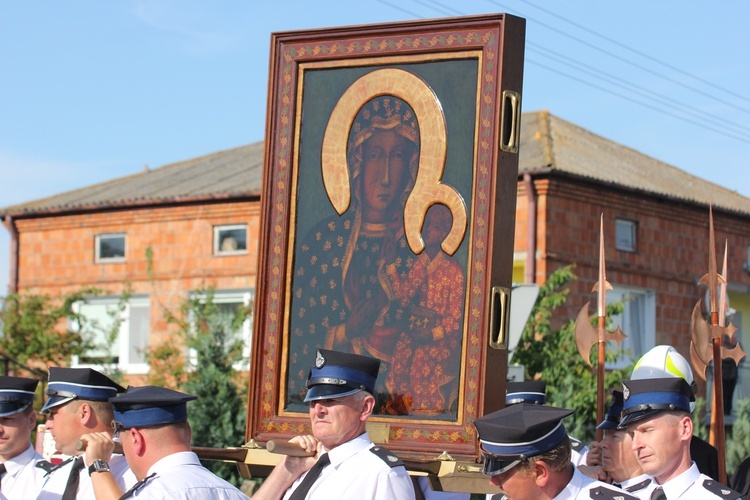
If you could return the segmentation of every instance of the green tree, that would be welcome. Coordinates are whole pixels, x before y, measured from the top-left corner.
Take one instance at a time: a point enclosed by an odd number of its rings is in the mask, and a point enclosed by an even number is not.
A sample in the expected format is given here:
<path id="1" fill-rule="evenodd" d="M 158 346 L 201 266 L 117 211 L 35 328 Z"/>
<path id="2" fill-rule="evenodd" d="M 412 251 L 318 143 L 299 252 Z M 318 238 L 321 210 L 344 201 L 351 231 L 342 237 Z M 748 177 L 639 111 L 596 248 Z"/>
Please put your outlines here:
<path id="1" fill-rule="evenodd" d="M 74 304 L 100 292 L 96 289 L 88 288 L 56 297 L 42 294 L 10 294 L 4 298 L 0 317 L 3 334 L 0 340 L 0 350 L 24 364 L 42 366 L 50 364 L 65 366 L 69 364 L 71 356 L 80 354 L 91 346 L 83 335 L 69 326 L 74 322 L 84 325 L 85 319 L 73 309 Z"/>
<path id="2" fill-rule="evenodd" d="M 750 399 L 741 399 L 736 402 L 737 416 L 731 429 L 726 438 L 726 468 L 728 476 L 731 476 L 743 460 L 750 456 Z"/>
<path id="3" fill-rule="evenodd" d="M 153 363 L 149 383 L 159 380 L 181 383 L 180 390 L 198 396 L 197 400 L 189 404 L 189 419 L 193 433 L 193 446 L 232 447 L 243 444 L 246 418 L 244 395 L 235 381 L 236 372 L 234 366 L 242 361 L 243 340 L 236 335 L 245 320 L 251 316 L 252 306 L 239 306 L 229 318 L 214 302 L 214 288 L 201 289 L 181 304 L 177 313 L 165 310 L 167 322 L 177 327 L 178 337 L 191 352 L 186 358 L 182 356 L 183 350 L 173 342 L 168 342 L 155 348 L 149 355 L 149 361 L 155 360 L 162 371 L 154 369 Z M 240 481 L 235 465 L 217 461 L 208 461 L 203 464 L 220 476 L 238 485 Z"/>
<path id="4" fill-rule="evenodd" d="M 561 268 L 552 273 L 542 287 L 514 356 L 514 362 L 524 365 L 527 379 L 543 379 L 547 384 L 547 405 L 574 409 L 575 413 L 564 421 L 568 433 L 586 442 L 594 438 L 596 424 L 596 368 L 598 360 L 597 350 L 592 348 L 591 360 L 593 367 L 587 365 L 578 352 L 575 341 L 575 320 L 566 320 L 559 329 L 553 329 L 553 319 L 555 311 L 566 303 L 569 291 L 566 287 L 575 277 L 572 264 Z M 630 372 L 632 367 L 605 371 L 605 390 L 619 386 Z M 618 303 L 607 306 L 607 317 L 622 313 L 625 304 Z M 610 342 L 606 354 L 606 360 L 613 363 L 625 353 L 620 351 L 612 352 Z"/>

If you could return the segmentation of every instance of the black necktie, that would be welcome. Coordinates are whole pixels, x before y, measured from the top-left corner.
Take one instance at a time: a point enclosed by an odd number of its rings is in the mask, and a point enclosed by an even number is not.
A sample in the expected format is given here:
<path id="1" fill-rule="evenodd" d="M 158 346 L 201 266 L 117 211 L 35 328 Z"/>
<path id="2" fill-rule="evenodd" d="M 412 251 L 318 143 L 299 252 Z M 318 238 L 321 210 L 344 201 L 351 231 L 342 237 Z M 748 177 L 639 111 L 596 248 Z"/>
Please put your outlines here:
<path id="1" fill-rule="evenodd" d="M 1 483 L 2 477 L 7 471 L 6 467 L 4 463 L 0 464 L 0 485 Z"/>
<path id="2" fill-rule="evenodd" d="M 324 467 L 330 464 L 330 459 L 327 453 L 324 453 L 307 473 L 307 474 L 298 487 L 289 498 L 289 500 L 304 500 L 313 483 L 317 480 Z"/>
<path id="3" fill-rule="evenodd" d="M 654 491 L 653 489 L 651 496 L 650 495 L 651 500 L 666 500 L 666 496 L 662 487 L 657 487 Z"/>
<path id="4" fill-rule="evenodd" d="M 80 472 L 84 467 L 83 456 L 75 457 L 67 483 L 61 500 L 73 500 L 76 498 L 80 477 Z"/>
<path id="5" fill-rule="evenodd" d="M 138 489 L 142 487 L 148 480 L 156 475 L 156 473 L 152 473 L 152 474 L 137 482 L 127 491 L 120 497 L 120 500 L 126 499 L 132 497 Z"/>

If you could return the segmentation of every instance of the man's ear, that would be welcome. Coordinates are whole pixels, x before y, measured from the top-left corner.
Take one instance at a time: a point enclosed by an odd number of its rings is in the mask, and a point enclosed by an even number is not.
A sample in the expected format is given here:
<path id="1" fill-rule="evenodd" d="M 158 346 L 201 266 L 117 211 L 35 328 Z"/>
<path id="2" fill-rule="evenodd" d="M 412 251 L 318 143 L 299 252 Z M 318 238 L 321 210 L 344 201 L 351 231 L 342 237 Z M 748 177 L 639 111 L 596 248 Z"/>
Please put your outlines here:
<path id="1" fill-rule="evenodd" d="M 36 424 L 36 414 L 34 411 L 30 411 L 28 415 L 27 422 L 29 426 L 29 427 L 32 431 L 35 428 Z"/>
<path id="2" fill-rule="evenodd" d="M 693 424 L 692 419 L 689 415 L 681 418 L 680 423 L 680 434 L 681 440 L 686 440 L 690 441 L 692 439 L 693 431 Z"/>
<path id="3" fill-rule="evenodd" d="M 534 479 L 537 486 L 542 487 L 546 485 L 550 478 L 550 472 L 547 464 L 540 460 L 536 460 L 532 469 L 531 473 L 536 474 Z"/>
<path id="4" fill-rule="evenodd" d="M 93 410 L 89 404 L 83 400 L 76 411 L 79 418 L 81 422 L 84 426 L 88 426 L 93 420 L 94 416 Z"/>
<path id="5" fill-rule="evenodd" d="M 368 394 L 364 399 L 362 403 L 362 408 L 360 414 L 360 420 L 363 421 L 370 417 L 374 410 L 375 400 L 373 396 Z"/>
<path id="6" fill-rule="evenodd" d="M 127 433 L 127 437 L 131 440 L 132 444 L 132 448 L 134 452 L 137 456 L 141 456 L 145 453 L 146 449 L 146 442 L 144 436 L 142 432 L 136 428 L 130 428 Z"/>

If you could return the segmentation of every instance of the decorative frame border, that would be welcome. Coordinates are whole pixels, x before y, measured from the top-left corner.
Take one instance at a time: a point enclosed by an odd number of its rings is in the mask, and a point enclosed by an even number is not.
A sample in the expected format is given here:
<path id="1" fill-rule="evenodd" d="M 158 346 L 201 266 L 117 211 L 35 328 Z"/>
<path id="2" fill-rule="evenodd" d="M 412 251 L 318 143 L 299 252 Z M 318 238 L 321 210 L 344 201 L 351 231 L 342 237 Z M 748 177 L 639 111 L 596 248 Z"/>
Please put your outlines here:
<path id="1" fill-rule="evenodd" d="M 298 99 L 305 68 L 318 65 L 335 67 L 348 64 L 381 65 L 410 58 L 446 59 L 471 52 L 481 61 L 478 67 L 476 129 L 474 135 L 474 177 L 470 217 L 470 247 L 464 320 L 464 338 L 458 422 L 416 420 L 411 418 L 372 417 L 371 437 L 403 455 L 425 457 L 445 451 L 457 457 L 478 457 L 473 419 L 500 408 L 504 399 L 507 352 L 488 347 L 490 289 L 494 286 L 511 287 L 518 154 L 500 149 L 502 90 L 509 89 L 520 95 L 523 67 L 524 19 L 500 14 L 440 20 L 273 34 L 272 45 L 261 225 L 260 257 L 256 301 L 255 328 L 246 438 L 263 442 L 309 432 L 309 417 L 305 414 L 287 414 L 280 407 L 286 349 L 284 336 L 289 320 L 291 261 L 291 220 L 295 205 L 294 187 L 299 151 L 301 113 Z"/>

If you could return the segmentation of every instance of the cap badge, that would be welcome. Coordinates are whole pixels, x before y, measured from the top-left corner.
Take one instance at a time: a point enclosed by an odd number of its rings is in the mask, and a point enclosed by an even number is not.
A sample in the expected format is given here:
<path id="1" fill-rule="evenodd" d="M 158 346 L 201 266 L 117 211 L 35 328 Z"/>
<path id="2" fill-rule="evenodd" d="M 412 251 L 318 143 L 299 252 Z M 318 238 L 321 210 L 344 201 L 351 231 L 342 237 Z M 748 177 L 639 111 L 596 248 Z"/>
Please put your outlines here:
<path id="1" fill-rule="evenodd" d="M 316 368 L 320 369 L 324 366 L 326 361 L 320 351 L 317 351 L 317 353 L 315 363 Z"/>
<path id="2" fill-rule="evenodd" d="M 630 389 L 625 385 L 623 385 L 623 396 L 624 400 L 628 400 L 630 395 Z"/>

